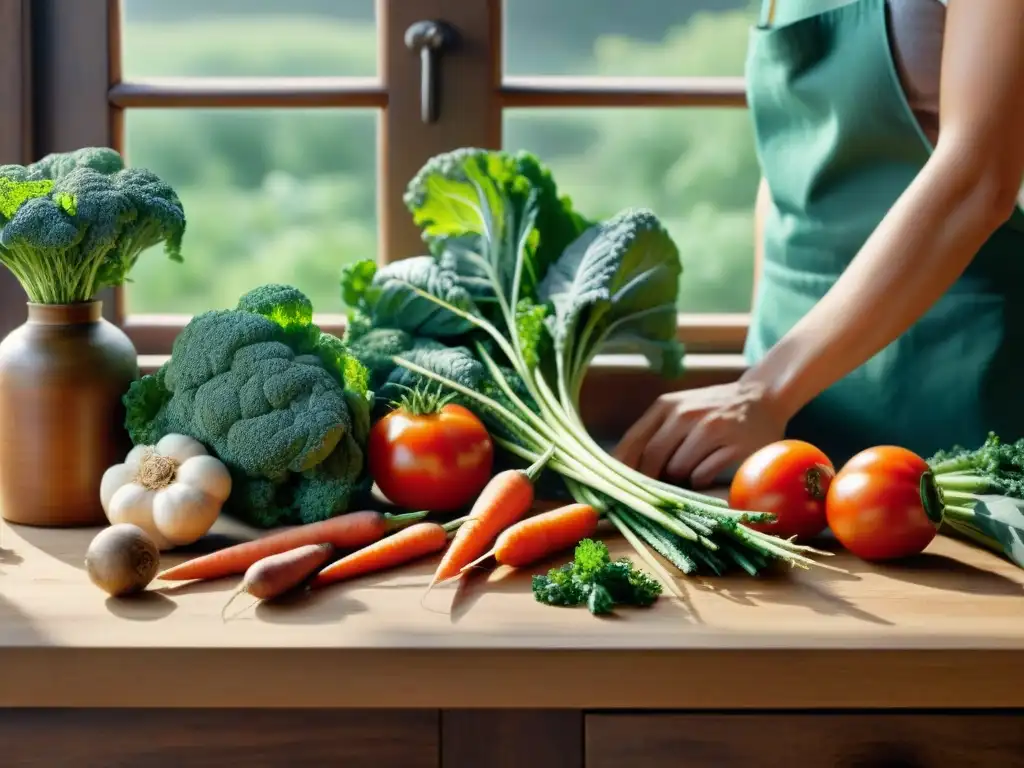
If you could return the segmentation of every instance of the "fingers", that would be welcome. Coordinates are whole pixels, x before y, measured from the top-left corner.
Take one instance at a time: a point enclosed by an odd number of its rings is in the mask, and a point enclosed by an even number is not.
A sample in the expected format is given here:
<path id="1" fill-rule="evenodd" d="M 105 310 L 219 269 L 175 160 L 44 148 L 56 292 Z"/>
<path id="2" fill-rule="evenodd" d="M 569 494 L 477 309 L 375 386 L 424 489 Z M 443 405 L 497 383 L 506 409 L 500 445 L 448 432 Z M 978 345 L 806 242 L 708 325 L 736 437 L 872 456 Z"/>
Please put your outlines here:
<path id="1" fill-rule="evenodd" d="M 618 444 L 613 454 L 618 460 L 635 469 L 639 463 L 645 448 L 654 434 L 663 423 L 670 410 L 668 402 L 662 398 L 658 398 L 626 433 Z"/>
<path id="2" fill-rule="evenodd" d="M 670 459 L 680 445 L 687 438 L 693 424 L 698 417 L 692 414 L 674 412 L 670 412 L 660 425 L 643 450 L 637 469 L 643 474 L 653 478 L 659 478 L 663 474 Z"/>
<path id="3" fill-rule="evenodd" d="M 740 461 L 742 457 L 742 452 L 737 446 L 729 446 L 716 449 L 695 467 L 691 475 L 691 486 L 695 489 L 705 489 L 714 485 L 720 476 L 732 466 Z"/>
<path id="4" fill-rule="evenodd" d="M 685 480 L 689 478 L 693 486 L 697 488 L 698 478 L 693 476 L 696 468 L 714 455 L 717 451 L 729 448 L 725 440 L 717 421 L 704 418 L 694 426 L 678 444 L 667 463 L 665 470 L 668 476 L 677 480 Z"/>

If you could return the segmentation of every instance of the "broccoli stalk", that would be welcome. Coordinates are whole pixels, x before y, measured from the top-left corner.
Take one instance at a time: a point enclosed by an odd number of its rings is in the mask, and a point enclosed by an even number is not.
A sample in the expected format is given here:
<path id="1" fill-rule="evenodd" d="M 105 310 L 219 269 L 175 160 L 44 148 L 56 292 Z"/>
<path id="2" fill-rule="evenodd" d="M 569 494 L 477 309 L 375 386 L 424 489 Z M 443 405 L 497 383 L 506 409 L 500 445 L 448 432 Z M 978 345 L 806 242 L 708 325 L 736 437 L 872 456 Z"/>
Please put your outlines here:
<path id="1" fill-rule="evenodd" d="M 937 494 L 942 505 L 944 528 L 1007 557 L 1018 565 L 1024 568 L 1024 439 L 1007 444 L 991 432 L 981 447 L 973 450 L 957 447 L 937 454 L 929 460 L 930 471 L 922 480 L 922 497 Z"/>
<path id="2" fill-rule="evenodd" d="M 124 169 L 122 157 L 112 149 L 88 148 L 74 152 L 52 154 L 27 167 L 14 165 L 0 166 L 0 261 L 16 276 L 32 303 L 64 304 L 90 300 L 102 289 L 123 284 L 143 251 L 162 242 L 170 259 L 181 262 L 181 243 L 185 228 L 185 215 L 175 191 L 147 169 Z"/>

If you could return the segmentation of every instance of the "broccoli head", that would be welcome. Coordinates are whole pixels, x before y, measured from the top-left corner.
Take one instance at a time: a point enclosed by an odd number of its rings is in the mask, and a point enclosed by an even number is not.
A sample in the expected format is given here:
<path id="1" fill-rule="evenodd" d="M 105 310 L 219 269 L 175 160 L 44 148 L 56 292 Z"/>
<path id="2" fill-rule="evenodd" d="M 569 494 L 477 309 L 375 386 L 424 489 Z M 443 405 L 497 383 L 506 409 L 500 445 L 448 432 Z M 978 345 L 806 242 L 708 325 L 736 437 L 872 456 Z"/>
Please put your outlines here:
<path id="1" fill-rule="evenodd" d="M 33 302 L 66 303 L 89 300 L 104 288 L 123 284 L 142 251 L 162 242 L 169 258 L 181 262 L 181 246 L 186 222 L 182 205 L 174 190 L 149 170 L 124 167 L 120 155 L 111 149 L 90 148 L 76 152 L 52 154 L 29 166 L 0 165 L 0 260 L 15 274 Z"/>
<path id="2" fill-rule="evenodd" d="M 364 451 L 369 431 L 373 397 L 367 388 L 368 374 L 359 361 L 347 354 L 341 341 L 313 325 L 310 300 L 290 286 L 267 285 L 244 295 L 234 310 L 214 310 L 195 316 L 175 339 L 170 360 L 155 373 L 135 382 L 125 396 L 128 430 L 134 444 L 151 444 L 167 433 L 187 434 L 203 443 L 229 467 L 235 482 L 225 510 L 258 527 L 319 521 L 346 511 L 354 494 L 369 489 L 364 470 Z"/>

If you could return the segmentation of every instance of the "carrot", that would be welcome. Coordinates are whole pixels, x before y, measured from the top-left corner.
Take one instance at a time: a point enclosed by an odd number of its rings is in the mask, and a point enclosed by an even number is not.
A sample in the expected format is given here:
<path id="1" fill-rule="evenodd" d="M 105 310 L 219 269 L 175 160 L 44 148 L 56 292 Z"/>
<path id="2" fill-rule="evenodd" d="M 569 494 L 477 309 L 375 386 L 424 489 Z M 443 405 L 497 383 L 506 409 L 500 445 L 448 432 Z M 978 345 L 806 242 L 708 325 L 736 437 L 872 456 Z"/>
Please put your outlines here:
<path id="1" fill-rule="evenodd" d="M 585 504 L 572 504 L 533 516 L 514 524 L 501 533 L 491 550 L 463 568 L 463 573 L 493 556 L 499 564 L 515 567 L 523 567 L 534 563 L 554 553 L 576 545 L 579 541 L 594 535 L 599 521 L 599 514 L 592 506 Z"/>
<path id="2" fill-rule="evenodd" d="M 393 516 L 374 511 L 358 511 L 319 522 L 290 528 L 194 558 L 164 571 L 156 576 L 165 581 L 210 580 L 240 574 L 263 558 L 312 544 L 330 544 L 340 550 L 358 549 L 381 538 L 389 531 L 425 517 L 426 511 Z"/>
<path id="3" fill-rule="evenodd" d="M 298 586 L 315 571 L 319 569 L 333 554 L 334 548 L 331 544 L 310 544 L 262 558 L 247 569 L 239 586 L 232 594 L 222 609 L 222 619 L 230 605 L 238 596 L 244 593 L 252 596 L 259 600 L 269 600 L 279 596 Z"/>
<path id="4" fill-rule="evenodd" d="M 443 525 L 432 522 L 421 522 L 403 529 L 342 558 L 322 569 L 313 579 L 311 585 L 316 588 L 394 567 L 440 551 L 446 546 L 449 534 L 468 518 L 460 518 Z"/>
<path id="5" fill-rule="evenodd" d="M 534 499 L 533 481 L 555 451 L 553 446 L 526 470 L 508 470 L 495 475 L 484 488 L 476 500 L 464 525 L 460 527 L 443 557 L 428 587 L 428 591 L 439 582 L 458 577 L 464 565 L 479 557 L 502 531 L 522 518 L 531 509 Z"/>

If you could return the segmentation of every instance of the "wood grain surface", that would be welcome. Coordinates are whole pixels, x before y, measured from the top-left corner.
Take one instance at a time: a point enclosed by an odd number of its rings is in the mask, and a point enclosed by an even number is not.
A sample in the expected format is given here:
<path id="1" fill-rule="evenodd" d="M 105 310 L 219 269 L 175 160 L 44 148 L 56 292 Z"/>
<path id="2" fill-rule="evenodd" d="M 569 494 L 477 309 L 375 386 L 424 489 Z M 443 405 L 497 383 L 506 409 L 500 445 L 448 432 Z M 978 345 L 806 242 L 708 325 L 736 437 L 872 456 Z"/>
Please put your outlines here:
<path id="1" fill-rule="evenodd" d="M 902 715 L 833 714 L 745 715 L 593 715 L 586 718 L 586 768 L 619 768 L 624 765 L 648 768 L 738 768 L 755 765 L 759 768 L 1009 768 L 1024 764 L 1024 730 L 1020 714 L 985 714 Z"/>
<path id="2" fill-rule="evenodd" d="M 992 554 L 941 537 L 922 556 L 902 565 L 870 566 L 840 553 L 828 560 L 850 572 L 787 570 L 767 577 L 679 578 L 685 601 L 663 598 L 652 609 L 626 609 L 613 619 L 597 619 L 584 610 L 551 608 L 535 602 L 529 590 L 529 575 L 568 558 L 567 554 L 528 572 L 482 571 L 457 588 L 437 588 L 423 599 L 433 560 L 278 603 L 250 606 L 240 599 L 225 623 L 218 613 L 237 580 L 179 585 L 154 583 L 145 595 L 130 599 L 108 598 L 87 580 L 82 557 L 95 530 L 36 529 L 7 525 L 0 546 L 0 706 L 258 706 L 664 708 L 693 707 L 1024 706 L 1024 572 Z M 231 541 L 253 533 L 222 520 L 209 541 Z M 610 537 L 613 555 L 629 554 L 628 544 Z M 131 678 L 146 674 L 153 683 L 141 690 Z M 168 564 L 185 558 L 188 552 L 165 556 Z"/>
<path id="3" fill-rule="evenodd" d="M 305 768 L 335 766 L 350 768 L 436 768 L 439 750 L 437 711 L 391 711 L 384 718 L 373 712 L 286 710 L 42 710 L 4 711 L 0 720 L 0 763 L 7 768 L 124 768 L 144 765 L 150 768 L 218 768 L 225 766 L 245 766 L 249 768 Z"/>

